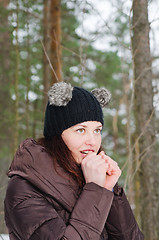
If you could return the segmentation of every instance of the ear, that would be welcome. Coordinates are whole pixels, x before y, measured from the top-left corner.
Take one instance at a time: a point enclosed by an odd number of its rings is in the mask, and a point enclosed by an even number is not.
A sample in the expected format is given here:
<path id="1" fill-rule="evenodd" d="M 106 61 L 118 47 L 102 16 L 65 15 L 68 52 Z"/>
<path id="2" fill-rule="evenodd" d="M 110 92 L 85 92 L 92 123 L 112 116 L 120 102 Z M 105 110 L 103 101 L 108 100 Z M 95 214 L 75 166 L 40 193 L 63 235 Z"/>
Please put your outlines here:
<path id="1" fill-rule="evenodd" d="M 49 101 L 50 105 L 59 106 L 65 106 L 67 105 L 70 100 L 71 102 L 72 96 L 73 86 L 72 88 L 71 84 L 68 84 L 64 82 L 59 82 L 57 83 L 56 83 L 52 86 L 48 92 Z"/>
<path id="2" fill-rule="evenodd" d="M 95 97 L 96 97 L 99 102 L 101 106 L 102 107 L 106 107 L 106 105 L 110 102 L 111 96 L 111 94 L 107 89 L 103 88 L 95 88 L 95 89 L 91 91 Z"/>

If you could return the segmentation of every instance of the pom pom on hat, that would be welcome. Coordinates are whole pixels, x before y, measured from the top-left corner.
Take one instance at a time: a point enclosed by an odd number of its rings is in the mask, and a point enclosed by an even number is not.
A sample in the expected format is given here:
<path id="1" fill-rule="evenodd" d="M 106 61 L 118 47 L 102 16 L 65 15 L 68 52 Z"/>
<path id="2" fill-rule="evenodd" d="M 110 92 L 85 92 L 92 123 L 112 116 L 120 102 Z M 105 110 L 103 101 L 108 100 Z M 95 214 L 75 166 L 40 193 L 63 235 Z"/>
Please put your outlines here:
<path id="1" fill-rule="evenodd" d="M 109 103 L 111 98 L 111 94 L 107 89 L 103 88 L 95 88 L 95 89 L 91 91 L 95 97 L 96 97 L 99 102 L 101 106 L 102 107 L 104 108 Z"/>
<path id="2" fill-rule="evenodd" d="M 48 92 L 48 94 L 50 105 L 61 106 L 66 106 L 71 99 L 72 99 L 72 95 L 73 87 L 72 88 L 71 84 L 68 84 L 64 82 L 58 82 L 60 83 L 55 83 L 50 89 Z"/>

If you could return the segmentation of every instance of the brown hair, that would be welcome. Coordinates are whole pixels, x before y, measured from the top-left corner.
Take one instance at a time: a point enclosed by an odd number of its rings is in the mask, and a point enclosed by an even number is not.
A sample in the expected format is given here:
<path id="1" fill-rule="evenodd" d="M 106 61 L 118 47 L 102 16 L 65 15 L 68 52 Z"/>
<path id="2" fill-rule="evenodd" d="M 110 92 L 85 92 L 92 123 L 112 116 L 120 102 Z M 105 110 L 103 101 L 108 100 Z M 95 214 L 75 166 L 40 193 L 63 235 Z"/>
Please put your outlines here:
<path id="1" fill-rule="evenodd" d="M 65 171 L 69 173 L 72 178 L 76 181 L 80 188 L 84 185 L 85 181 L 80 165 L 77 163 L 73 157 L 71 152 L 66 145 L 63 140 L 61 136 L 62 135 L 57 135 L 50 138 L 41 138 L 37 140 L 37 143 L 43 146 L 51 157 L 52 157 L 54 166 L 57 173 L 56 164 L 55 165 L 56 161 Z"/>

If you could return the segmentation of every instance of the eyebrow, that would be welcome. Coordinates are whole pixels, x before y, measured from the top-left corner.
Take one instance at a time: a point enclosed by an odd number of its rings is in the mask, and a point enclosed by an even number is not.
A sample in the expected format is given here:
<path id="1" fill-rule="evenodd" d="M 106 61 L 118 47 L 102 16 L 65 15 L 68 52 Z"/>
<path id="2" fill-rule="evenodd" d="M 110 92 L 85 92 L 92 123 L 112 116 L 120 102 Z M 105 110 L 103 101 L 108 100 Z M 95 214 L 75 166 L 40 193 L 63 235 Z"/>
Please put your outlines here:
<path id="1" fill-rule="evenodd" d="M 83 124 L 78 124 L 73 127 L 79 127 L 79 126 L 87 128 L 89 126 L 87 126 Z M 96 128 L 101 127 L 102 129 L 102 124 L 95 127 Z"/>

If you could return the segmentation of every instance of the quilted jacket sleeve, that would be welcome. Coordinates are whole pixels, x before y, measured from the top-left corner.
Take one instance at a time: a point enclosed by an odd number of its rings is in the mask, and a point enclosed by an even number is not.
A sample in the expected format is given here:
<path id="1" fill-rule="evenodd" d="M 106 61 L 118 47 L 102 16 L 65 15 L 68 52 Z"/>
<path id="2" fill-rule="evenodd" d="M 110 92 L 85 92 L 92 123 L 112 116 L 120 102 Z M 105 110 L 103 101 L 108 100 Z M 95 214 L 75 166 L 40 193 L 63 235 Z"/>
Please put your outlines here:
<path id="1" fill-rule="evenodd" d="M 108 233 L 108 239 L 111 240 L 144 240 L 144 237 L 139 228 L 134 217 L 133 213 L 131 209 L 128 201 L 122 188 L 119 187 L 119 190 L 116 191 L 118 192 L 114 194 L 114 196 L 112 204 L 106 223 L 106 229 Z"/>
<path id="2" fill-rule="evenodd" d="M 5 215 L 6 223 L 10 233 L 10 237 L 13 233 L 17 237 L 13 239 L 30 240 L 40 240 L 38 239 L 47 240 L 58 240 L 62 239 L 69 240 L 82 240 L 91 239 L 98 240 L 104 227 L 112 202 L 113 198 L 113 193 L 105 189 L 100 187 L 93 183 L 86 184 L 72 212 L 69 222 L 67 226 L 63 220 L 58 214 L 55 209 L 36 189 L 24 179 L 18 177 L 14 177 L 9 184 L 6 196 L 5 203 Z"/>

